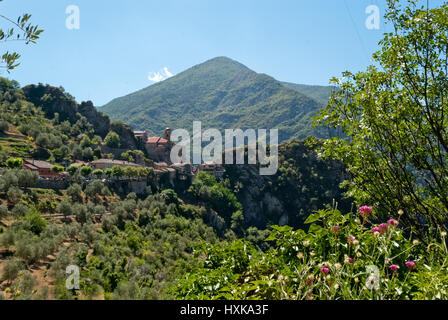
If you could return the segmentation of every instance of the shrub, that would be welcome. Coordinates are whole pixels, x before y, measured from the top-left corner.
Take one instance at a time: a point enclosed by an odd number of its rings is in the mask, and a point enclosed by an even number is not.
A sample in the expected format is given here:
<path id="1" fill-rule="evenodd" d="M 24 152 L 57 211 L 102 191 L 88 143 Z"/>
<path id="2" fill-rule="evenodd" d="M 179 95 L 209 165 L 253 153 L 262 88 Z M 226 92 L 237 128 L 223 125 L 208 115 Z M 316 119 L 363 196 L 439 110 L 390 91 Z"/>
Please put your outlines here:
<path id="1" fill-rule="evenodd" d="M 80 185 L 75 183 L 75 184 L 70 185 L 70 186 L 67 190 L 67 196 L 68 194 L 71 198 L 73 202 L 82 202 L 82 189 Z"/>
<path id="2" fill-rule="evenodd" d="M 102 193 L 103 188 L 105 188 L 104 184 L 99 180 L 96 180 L 88 184 L 85 190 L 85 194 L 90 198 L 94 198 L 97 195 L 101 195 Z"/>
<path id="3" fill-rule="evenodd" d="M 64 167 L 59 165 L 54 165 L 51 169 L 52 172 L 59 173 L 64 171 Z"/>
<path id="4" fill-rule="evenodd" d="M 72 215 L 72 204 L 68 201 L 64 199 L 59 204 L 57 208 L 57 212 L 62 214 L 66 217 Z"/>
<path id="5" fill-rule="evenodd" d="M 38 180 L 39 174 L 36 172 L 24 169 L 21 170 L 18 170 L 16 175 L 18 180 L 18 185 L 21 187 L 27 188 L 33 186 Z"/>
<path id="6" fill-rule="evenodd" d="M 4 205 L 0 205 L 0 218 L 3 218 L 7 216 L 9 212 L 8 209 L 8 207 Z"/>
<path id="7" fill-rule="evenodd" d="M 118 148 L 120 145 L 120 139 L 118 135 L 118 134 L 113 131 L 110 131 L 105 138 L 104 141 L 107 146 L 111 148 Z"/>
<path id="8" fill-rule="evenodd" d="M 11 259 L 7 260 L 3 268 L 3 271 L 1 276 L 1 280 L 4 281 L 6 280 L 11 281 L 17 278 L 18 275 L 20 271 L 24 269 L 25 266 L 23 264 L 20 260 L 12 258 L 14 259 Z"/>
<path id="9" fill-rule="evenodd" d="M 97 169 L 92 172 L 94 176 L 98 179 L 100 179 L 103 175 L 104 174 L 103 170 L 99 169 Z"/>
<path id="10" fill-rule="evenodd" d="M 92 167 L 88 166 L 85 166 L 81 167 L 81 173 L 84 177 L 88 177 L 92 172 Z"/>
<path id="11" fill-rule="evenodd" d="M 0 120 L 0 131 L 4 133 L 8 131 L 9 127 L 9 123 L 8 122 L 4 120 Z"/>
<path id="12" fill-rule="evenodd" d="M 25 300 L 29 300 L 33 299 L 34 292 L 33 290 L 34 288 L 38 283 L 34 276 L 32 275 L 30 271 L 26 270 L 26 271 L 21 272 L 20 277 L 15 280 L 12 285 L 12 288 L 14 292 L 14 298 L 16 299 Z"/>
<path id="13" fill-rule="evenodd" d="M 46 228 L 47 224 L 45 219 L 41 217 L 40 213 L 34 210 L 29 210 L 26 214 L 24 218 L 24 222 L 25 226 L 24 229 L 26 229 L 38 235 Z"/>
<path id="14" fill-rule="evenodd" d="M 21 217 L 25 216 L 25 215 L 30 209 L 29 207 L 21 203 L 19 203 L 15 205 L 11 211 L 13 215 L 13 216 L 17 217 Z"/>
<path id="15" fill-rule="evenodd" d="M 67 168 L 67 172 L 71 175 L 69 176 L 73 176 L 78 172 L 79 168 L 79 167 L 75 165 L 71 165 Z"/>
<path id="16" fill-rule="evenodd" d="M 193 271 L 184 276 L 173 290 L 176 297 L 182 299 L 321 299 L 393 299 L 448 299 L 448 272 L 444 266 L 448 263 L 447 248 L 445 241 L 446 233 L 442 233 L 427 246 L 411 238 L 407 238 L 400 226 L 400 217 L 380 224 L 372 223 L 370 213 L 363 209 L 357 214 L 342 215 L 337 209 L 319 211 L 309 216 L 306 223 L 310 225 L 308 231 L 296 230 L 288 226 L 275 226 L 266 241 L 274 241 L 274 247 L 266 252 L 256 251 L 252 244 L 241 240 L 215 245 L 205 244 L 197 248 L 195 258 L 203 257 L 194 264 Z"/>
<path id="17" fill-rule="evenodd" d="M 17 204 L 21 199 L 23 195 L 23 191 L 17 187 L 10 187 L 7 193 L 7 197 L 11 204 Z"/>
<path id="18" fill-rule="evenodd" d="M 8 168 L 21 168 L 23 164 L 23 159 L 21 158 L 10 158 L 6 160 L 6 164 Z"/>

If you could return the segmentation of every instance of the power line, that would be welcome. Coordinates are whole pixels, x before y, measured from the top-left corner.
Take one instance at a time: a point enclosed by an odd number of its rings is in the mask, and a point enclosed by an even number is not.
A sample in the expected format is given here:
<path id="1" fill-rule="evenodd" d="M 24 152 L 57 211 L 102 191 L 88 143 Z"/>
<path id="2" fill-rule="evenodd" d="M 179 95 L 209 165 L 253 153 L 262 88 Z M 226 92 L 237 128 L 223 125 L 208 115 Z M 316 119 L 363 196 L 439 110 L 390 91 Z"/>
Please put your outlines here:
<path id="1" fill-rule="evenodd" d="M 365 46 L 359 31 L 358 28 L 358 27 L 354 20 L 350 10 L 347 4 L 347 2 L 348 1 L 344 0 L 344 3 L 349 16 L 358 37 L 359 41 L 360 42 L 365 55 L 366 55 L 367 59 L 371 58 L 370 57 L 368 54 Z"/>

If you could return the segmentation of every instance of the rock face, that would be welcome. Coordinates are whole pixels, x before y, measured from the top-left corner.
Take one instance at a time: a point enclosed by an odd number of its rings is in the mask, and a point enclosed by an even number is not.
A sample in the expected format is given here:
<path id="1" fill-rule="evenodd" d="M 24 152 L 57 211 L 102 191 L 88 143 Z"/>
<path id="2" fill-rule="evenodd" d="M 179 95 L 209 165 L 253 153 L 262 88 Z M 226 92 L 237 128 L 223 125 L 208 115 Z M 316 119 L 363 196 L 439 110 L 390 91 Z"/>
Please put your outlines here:
<path id="1" fill-rule="evenodd" d="M 91 124 L 95 134 L 104 138 L 111 130 L 116 132 L 120 137 L 120 146 L 124 149 L 137 149 L 137 142 L 134 136 L 132 128 L 119 121 L 111 122 L 108 116 L 98 111 L 91 101 L 83 102 L 79 105 L 72 96 L 64 91 L 64 89 L 41 84 L 37 85 L 28 85 L 22 89 L 27 100 L 33 103 L 36 107 L 41 108 L 48 119 L 53 119 L 57 113 L 60 121 L 69 121 L 72 125 L 79 121 L 80 115 L 86 118 L 89 123 Z"/>
<path id="2" fill-rule="evenodd" d="M 133 128 L 129 126 L 120 121 L 115 121 L 111 123 L 109 131 L 110 130 L 111 130 L 115 132 L 119 135 L 120 139 L 120 146 L 121 148 L 132 149 L 137 149 L 138 143 L 133 132 Z"/>
<path id="3" fill-rule="evenodd" d="M 96 109 L 91 101 L 83 102 L 78 106 L 79 113 L 88 119 L 88 121 L 92 124 L 96 134 L 102 137 L 106 136 L 110 130 L 111 126 L 109 117 L 103 114 Z"/>
<path id="4" fill-rule="evenodd" d="M 77 119 L 78 106 L 73 97 L 72 97 L 61 88 L 54 87 L 40 84 L 38 85 L 29 85 L 23 88 L 22 89 L 27 100 L 33 103 L 36 107 L 41 108 L 47 118 L 54 118 L 55 113 L 59 113 L 59 121 L 68 121 L 71 123 L 75 123 Z"/>
<path id="5" fill-rule="evenodd" d="M 271 224 L 283 225 L 287 224 L 294 227 L 303 227 L 303 223 L 309 214 L 316 210 L 324 209 L 336 201 L 340 210 L 349 212 L 351 204 L 351 199 L 344 199 L 344 191 L 339 186 L 344 179 L 344 170 L 341 164 L 337 162 L 318 159 L 316 154 L 302 141 L 293 140 L 279 146 L 279 168 L 277 174 L 270 176 L 260 176 L 258 165 L 225 165 L 226 172 L 224 178 L 229 178 L 231 187 L 236 191 L 237 198 L 243 206 L 244 219 L 246 224 L 263 228 Z"/>

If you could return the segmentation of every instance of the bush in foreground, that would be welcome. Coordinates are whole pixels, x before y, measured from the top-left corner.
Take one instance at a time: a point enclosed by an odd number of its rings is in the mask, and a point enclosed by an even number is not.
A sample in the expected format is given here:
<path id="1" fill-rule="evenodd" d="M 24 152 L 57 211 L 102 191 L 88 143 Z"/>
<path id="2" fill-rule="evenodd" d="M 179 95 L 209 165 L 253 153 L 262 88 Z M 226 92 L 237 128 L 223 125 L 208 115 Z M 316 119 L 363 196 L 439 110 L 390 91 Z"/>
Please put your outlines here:
<path id="1" fill-rule="evenodd" d="M 379 224 L 370 224 L 371 208 L 362 206 L 356 215 L 349 214 L 343 215 L 337 210 L 324 210 L 311 215 L 307 220 L 310 225 L 308 232 L 293 229 L 287 226 L 274 226 L 271 235 L 265 240 L 275 241 L 276 245 L 265 253 L 257 251 L 250 243 L 240 240 L 228 243 L 224 246 L 205 244 L 195 250 L 197 261 L 193 271 L 184 276 L 172 290 L 173 295 L 178 299 L 386 299 L 448 299 L 447 248 L 445 242 L 446 233 L 437 234 L 439 240 L 426 244 L 408 238 L 400 227 L 399 217 Z"/>

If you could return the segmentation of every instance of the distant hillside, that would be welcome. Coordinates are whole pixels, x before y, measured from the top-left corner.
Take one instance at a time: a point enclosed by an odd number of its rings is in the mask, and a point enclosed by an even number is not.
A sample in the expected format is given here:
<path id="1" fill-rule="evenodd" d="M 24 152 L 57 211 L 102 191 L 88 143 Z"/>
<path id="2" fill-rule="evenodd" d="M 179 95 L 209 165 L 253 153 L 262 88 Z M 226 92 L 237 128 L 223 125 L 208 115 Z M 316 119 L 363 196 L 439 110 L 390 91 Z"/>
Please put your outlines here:
<path id="1" fill-rule="evenodd" d="M 243 208 L 243 212 L 247 226 L 256 226 L 263 229 L 267 226 L 273 224 L 285 224 L 297 228 L 303 228 L 305 220 L 311 212 L 326 207 L 334 201 L 338 202 L 338 208 L 344 212 L 350 210 L 352 199 L 345 198 L 345 189 L 340 188 L 340 184 L 348 178 L 345 170 L 340 162 L 320 159 L 315 152 L 302 141 L 292 140 L 279 145 L 279 168 L 276 174 L 271 176 L 260 176 L 258 165 L 225 165 L 226 172 L 224 177 L 229 179 L 231 188 L 235 193 Z"/>
<path id="2" fill-rule="evenodd" d="M 327 105 L 329 99 L 332 93 L 336 88 L 332 86 L 326 86 L 308 85 L 298 84 L 286 82 L 282 82 L 283 85 L 298 92 L 308 96 L 323 105 Z"/>
<path id="3" fill-rule="evenodd" d="M 98 112 L 91 101 L 83 102 L 79 104 L 75 101 L 73 97 L 62 88 L 52 87 L 54 86 L 40 84 L 36 85 L 26 85 L 22 90 L 27 101 L 33 103 L 37 108 L 41 108 L 47 119 L 54 119 L 56 114 L 60 123 L 67 121 L 72 126 L 76 124 L 80 118 L 80 115 L 86 118 L 95 133 L 104 139 L 110 131 L 114 131 L 119 134 L 120 139 L 120 143 L 123 148 L 137 149 L 137 142 L 133 133 L 132 128 L 123 123 L 117 122 L 111 122 L 108 116 Z"/>
<path id="4" fill-rule="evenodd" d="M 286 86 L 268 75 L 256 73 L 238 62 L 225 57 L 218 57 L 193 67 L 171 78 L 110 102 L 100 109 L 100 111 L 109 114 L 111 118 L 121 120 L 137 129 L 147 130 L 150 134 L 159 135 L 167 125 L 173 129 L 184 128 L 191 131 L 193 120 L 201 120 L 204 128 L 214 127 L 222 130 L 226 128 L 279 128 L 279 141 L 294 138 L 303 138 L 312 134 L 322 137 L 326 134 L 326 130 L 317 131 L 312 128 L 311 119 L 317 111 L 322 108 L 322 104 L 303 94 Z"/>
<path id="5" fill-rule="evenodd" d="M 0 167 L 5 166 L 8 157 L 32 158 L 38 160 L 44 160 L 54 163 L 73 162 L 78 160 L 87 161 L 107 157 L 120 158 L 123 152 L 130 150 L 135 153 L 139 146 L 131 127 L 119 121 L 111 122 L 108 116 L 98 112 L 90 101 L 79 104 L 64 89 L 42 84 L 36 85 L 29 85 L 21 89 L 18 82 L 0 77 Z M 105 139 L 111 130 L 119 136 L 119 147 L 109 147 Z"/>

